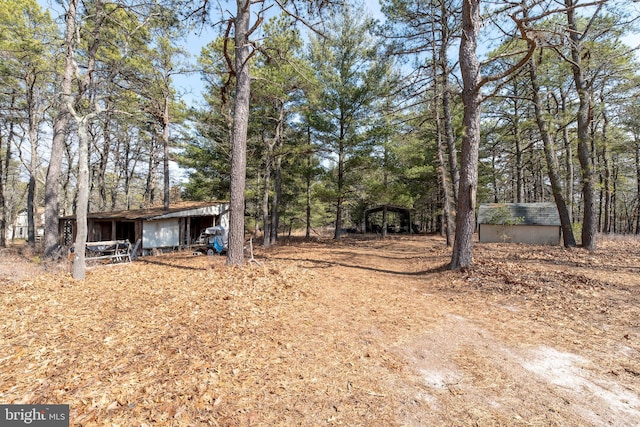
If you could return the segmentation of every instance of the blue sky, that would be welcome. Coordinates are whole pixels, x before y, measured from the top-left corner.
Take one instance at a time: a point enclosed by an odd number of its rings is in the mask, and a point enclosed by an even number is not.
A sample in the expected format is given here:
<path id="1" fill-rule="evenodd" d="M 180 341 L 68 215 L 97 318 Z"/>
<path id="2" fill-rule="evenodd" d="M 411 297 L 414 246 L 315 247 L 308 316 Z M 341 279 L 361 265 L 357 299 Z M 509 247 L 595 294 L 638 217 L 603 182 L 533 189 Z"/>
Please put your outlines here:
<path id="1" fill-rule="evenodd" d="M 193 105 L 202 102 L 201 92 L 205 89 L 200 77 L 197 73 L 188 75 L 181 75 L 175 76 L 174 81 L 179 93 L 184 93 L 183 98 L 188 105 Z M 217 36 L 217 31 L 210 28 L 205 28 L 199 27 L 196 31 L 189 35 L 185 42 L 184 47 L 191 55 L 191 59 L 194 64 L 203 47 Z M 380 4 L 378 0 L 365 0 L 365 6 L 375 19 L 385 19 L 380 10 Z"/>
<path id="2" fill-rule="evenodd" d="M 179 93 L 188 105 L 194 105 L 202 102 L 202 94 L 204 86 L 199 73 L 192 73 L 187 75 L 176 75 L 174 79 L 177 89 Z M 217 31 L 207 27 L 199 27 L 187 37 L 184 43 L 184 48 L 188 51 L 191 56 L 189 59 L 191 63 L 195 63 L 202 48 L 216 36 Z M 380 11 L 380 7 L 379 0 L 364 0 L 365 6 L 374 17 L 383 21 L 384 18 Z M 42 7 L 50 9 L 54 18 L 57 18 L 60 14 L 60 8 L 55 1 L 49 0 L 37 0 Z M 630 47 L 638 47 L 640 44 L 640 34 L 632 34 L 623 39 Z M 640 16 L 640 4 L 632 6 L 637 9 Z M 636 55 L 640 61 L 640 52 L 636 51 Z"/>

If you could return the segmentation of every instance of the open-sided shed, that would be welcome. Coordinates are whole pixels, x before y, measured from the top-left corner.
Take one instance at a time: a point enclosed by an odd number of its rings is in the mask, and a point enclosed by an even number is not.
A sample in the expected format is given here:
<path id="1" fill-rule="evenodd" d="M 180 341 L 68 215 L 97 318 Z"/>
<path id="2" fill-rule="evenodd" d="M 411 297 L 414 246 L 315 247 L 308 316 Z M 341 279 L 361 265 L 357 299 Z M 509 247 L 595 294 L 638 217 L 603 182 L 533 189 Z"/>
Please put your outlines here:
<path id="1" fill-rule="evenodd" d="M 144 252 L 154 249 L 177 248 L 192 245 L 207 227 L 218 225 L 228 227 L 229 219 L 229 202 L 221 201 L 213 202 L 181 202 L 173 204 L 166 210 L 162 207 L 155 207 L 143 209 L 106 212 L 95 212 L 87 214 L 88 230 L 88 242 L 119 240 L 128 240 L 133 243 L 141 240 L 140 250 Z M 72 245 L 75 239 L 76 231 L 76 216 L 60 218 L 60 244 L 67 246 Z"/>
<path id="2" fill-rule="evenodd" d="M 386 210 L 387 218 L 387 223 L 388 231 L 402 233 L 412 233 L 411 218 L 411 213 L 410 209 L 393 205 L 381 205 L 366 210 L 364 211 L 365 227 L 365 232 L 370 233 L 381 232 L 383 223 L 383 214 Z"/>
<path id="3" fill-rule="evenodd" d="M 557 208 L 554 203 L 496 203 L 480 205 L 477 218 L 479 241 L 484 243 L 495 242 L 503 242 L 524 243 L 544 245 L 559 245 L 561 241 L 561 224 Z"/>

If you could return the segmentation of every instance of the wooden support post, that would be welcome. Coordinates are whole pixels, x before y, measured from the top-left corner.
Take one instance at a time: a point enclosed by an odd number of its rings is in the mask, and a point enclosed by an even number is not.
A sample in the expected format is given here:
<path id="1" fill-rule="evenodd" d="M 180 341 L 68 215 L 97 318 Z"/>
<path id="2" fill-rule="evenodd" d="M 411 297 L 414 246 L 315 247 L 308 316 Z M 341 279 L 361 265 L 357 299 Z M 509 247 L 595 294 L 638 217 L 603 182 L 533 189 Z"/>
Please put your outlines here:
<path id="1" fill-rule="evenodd" d="M 185 220 L 186 222 L 186 242 L 187 248 L 191 249 L 191 217 L 187 216 Z"/>

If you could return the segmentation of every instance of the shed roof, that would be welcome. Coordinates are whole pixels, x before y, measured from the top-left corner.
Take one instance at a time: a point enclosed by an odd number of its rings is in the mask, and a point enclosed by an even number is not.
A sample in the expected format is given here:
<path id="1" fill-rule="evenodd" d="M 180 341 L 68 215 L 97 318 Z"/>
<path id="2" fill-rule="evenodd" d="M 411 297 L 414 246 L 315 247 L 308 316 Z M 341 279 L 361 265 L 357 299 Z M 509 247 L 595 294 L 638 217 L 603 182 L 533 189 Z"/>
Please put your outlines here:
<path id="1" fill-rule="evenodd" d="M 404 207 L 396 205 L 380 205 L 364 210 L 365 214 L 373 213 L 378 212 L 382 212 L 386 206 L 387 210 L 387 211 L 394 212 L 398 212 L 405 213 L 409 214 L 411 211 L 411 209 Z"/>
<path id="2" fill-rule="evenodd" d="M 123 210 L 107 212 L 93 212 L 87 214 L 87 218 L 97 220 L 103 219 L 106 220 L 136 220 L 141 219 L 145 220 L 187 216 L 199 216 L 221 214 L 217 209 L 213 209 L 229 203 L 226 201 L 216 201 L 204 202 L 188 201 L 186 202 L 179 202 L 172 204 L 166 211 L 162 206 L 130 210 Z M 75 215 L 62 218 L 65 219 L 75 219 Z"/>
<path id="3" fill-rule="evenodd" d="M 556 205 L 551 202 L 545 202 L 543 203 L 500 203 L 484 204 L 480 205 L 478 212 L 478 224 L 503 224 L 507 223 L 523 225 L 536 225 L 557 226 L 561 225 L 560 219 Z"/>

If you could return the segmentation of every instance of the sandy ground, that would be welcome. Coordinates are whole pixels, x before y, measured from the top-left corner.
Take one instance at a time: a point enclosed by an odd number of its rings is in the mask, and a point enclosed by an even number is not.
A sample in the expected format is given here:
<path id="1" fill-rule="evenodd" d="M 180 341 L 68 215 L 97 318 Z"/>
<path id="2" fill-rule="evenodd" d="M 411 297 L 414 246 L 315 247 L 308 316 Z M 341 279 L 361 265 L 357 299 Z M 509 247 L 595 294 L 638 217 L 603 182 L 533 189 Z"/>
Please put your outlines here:
<path id="1" fill-rule="evenodd" d="M 169 254 L 128 264 L 92 268 L 85 282 L 76 282 L 58 269 L 5 257 L 0 262 L 0 296 L 5 312 L 0 323 L 0 403 L 69 403 L 73 425 L 181 425 L 542 426 L 640 426 L 640 239 L 601 239 L 598 251 L 504 244 L 476 245 L 473 268 L 463 272 L 446 271 L 450 253 L 439 236 L 392 237 L 386 240 L 348 237 L 339 242 L 290 240 L 268 249 L 256 248 L 257 261 L 242 268 L 228 268 L 221 257 L 194 256 L 189 253 Z"/>

